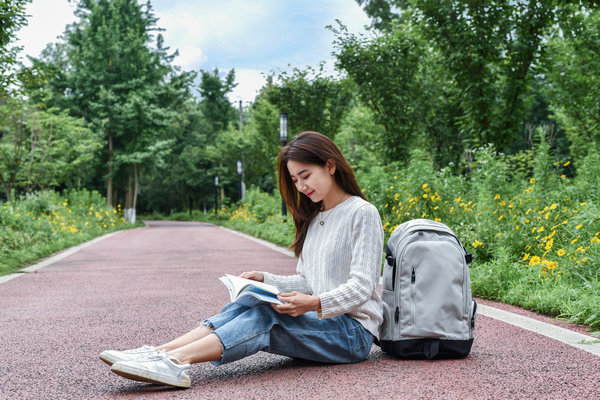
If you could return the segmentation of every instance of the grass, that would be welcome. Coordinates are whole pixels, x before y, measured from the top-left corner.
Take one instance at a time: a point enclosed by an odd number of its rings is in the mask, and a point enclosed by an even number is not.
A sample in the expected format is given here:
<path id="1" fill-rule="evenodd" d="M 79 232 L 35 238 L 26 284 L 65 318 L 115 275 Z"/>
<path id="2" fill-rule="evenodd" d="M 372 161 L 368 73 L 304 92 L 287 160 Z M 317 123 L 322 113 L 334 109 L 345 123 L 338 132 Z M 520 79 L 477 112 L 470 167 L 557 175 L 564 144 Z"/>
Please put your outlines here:
<path id="1" fill-rule="evenodd" d="M 51 191 L 40 192 L 25 196 L 11 203 L 0 203 L 0 275 L 18 272 L 20 268 L 56 252 L 113 231 L 135 227 L 137 225 L 129 225 L 124 221 L 121 210 L 106 206 L 106 200 L 96 192 L 83 191 L 68 191 L 62 194 Z"/>

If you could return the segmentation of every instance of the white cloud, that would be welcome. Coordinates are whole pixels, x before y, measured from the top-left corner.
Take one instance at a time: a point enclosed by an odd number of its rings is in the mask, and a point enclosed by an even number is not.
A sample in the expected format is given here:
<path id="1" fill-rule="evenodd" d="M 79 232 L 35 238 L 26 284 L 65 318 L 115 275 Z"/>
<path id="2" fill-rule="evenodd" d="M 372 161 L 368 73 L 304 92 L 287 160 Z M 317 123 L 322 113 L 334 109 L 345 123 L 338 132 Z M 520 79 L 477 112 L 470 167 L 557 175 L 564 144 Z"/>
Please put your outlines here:
<path id="1" fill-rule="evenodd" d="M 26 15 L 29 15 L 28 20 L 28 25 L 22 28 L 18 33 L 18 40 L 16 45 L 24 47 L 24 53 L 31 56 L 37 57 L 48 43 L 56 42 L 58 37 L 63 34 L 67 25 L 72 23 L 75 19 L 74 13 L 75 5 L 65 0 L 59 1 L 34 1 L 26 6 Z"/>
<path id="2" fill-rule="evenodd" d="M 173 63 L 179 66 L 185 70 L 196 70 L 201 65 L 206 63 L 208 59 L 200 47 L 187 45 L 178 48 L 178 55 L 175 59 Z"/>
<path id="3" fill-rule="evenodd" d="M 232 102 L 241 100 L 244 102 L 253 101 L 261 87 L 265 85 L 266 81 L 261 70 L 243 69 L 236 69 L 235 72 L 237 86 L 233 89 L 232 93 L 228 97 Z"/>

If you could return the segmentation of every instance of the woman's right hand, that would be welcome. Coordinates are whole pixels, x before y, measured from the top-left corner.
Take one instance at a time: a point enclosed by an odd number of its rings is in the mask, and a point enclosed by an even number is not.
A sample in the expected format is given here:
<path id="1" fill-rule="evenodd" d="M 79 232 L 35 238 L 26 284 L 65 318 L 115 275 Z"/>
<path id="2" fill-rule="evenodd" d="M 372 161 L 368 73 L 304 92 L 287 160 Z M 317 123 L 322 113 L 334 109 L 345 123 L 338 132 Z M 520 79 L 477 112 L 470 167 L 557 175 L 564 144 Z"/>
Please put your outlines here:
<path id="1" fill-rule="evenodd" d="M 245 272 L 240 275 L 240 277 L 247 279 L 256 280 L 254 281 L 264 282 L 264 276 L 262 272 L 255 271 L 251 271 L 249 272 Z"/>

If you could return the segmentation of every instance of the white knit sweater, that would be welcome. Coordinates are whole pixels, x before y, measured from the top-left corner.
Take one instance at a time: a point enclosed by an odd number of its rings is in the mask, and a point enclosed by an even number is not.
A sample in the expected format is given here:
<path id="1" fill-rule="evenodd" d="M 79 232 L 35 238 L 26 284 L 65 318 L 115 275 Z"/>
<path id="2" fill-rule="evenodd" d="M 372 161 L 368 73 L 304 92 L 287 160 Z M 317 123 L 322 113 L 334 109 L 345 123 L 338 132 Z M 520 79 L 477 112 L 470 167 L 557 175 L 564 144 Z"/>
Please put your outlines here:
<path id="1" fill-rule="evenodd" d="M 298 262 L 296 275 L 284 276 L 264 272 L 264 282 L 277 286 L 282 293 L 295 291 L 319 297 L 321 302 L 321 312 L 318 317 L 323 319 L 346 314 L 361 323 L 370 332 L 378 338 L 378 330 L 383 318 L 381 299 L 377 292 L 383 248 L 383 231 L 380 217 L 376 207 L 355 195 L 330 210 L 319 213 L 311 223 Z M 325 221 L 322 226 L 319 221 Z"/>

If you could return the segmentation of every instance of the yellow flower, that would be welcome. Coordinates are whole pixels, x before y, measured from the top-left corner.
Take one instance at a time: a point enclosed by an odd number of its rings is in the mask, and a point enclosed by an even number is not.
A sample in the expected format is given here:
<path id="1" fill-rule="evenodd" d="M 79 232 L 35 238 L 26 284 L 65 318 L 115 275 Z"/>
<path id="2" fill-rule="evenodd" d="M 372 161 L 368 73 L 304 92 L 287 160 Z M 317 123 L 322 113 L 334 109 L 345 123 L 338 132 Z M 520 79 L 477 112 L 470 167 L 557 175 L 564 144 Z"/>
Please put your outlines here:
<path id="1" fill-rule="evenodd" d="M 530 253 L 526 253 L 523 258 L 524 261 L 528 259 L 530 255 Z"/>
<path id="2" fill-rule="evenodd" d="M 499 200 L 501 198 L 500 194 L 496 194 L 494 198 L 494 200 Z"/>
<path id="3" fill-rule="evenodd" d="M 562 165 L 565 166 L 565 167 L 569 165 L 570 165 L 570 163 L 572 162 L 568 161 Z"/>
<path id="4" fill-rule="evenodd" d="M 422 185 L 422 189 L 425 190 L 428 186 L 428 184 L 426 183 Z"/>
<path id="5" fill-rule="evenodd" d="M 559 249 L 557 252 L 558 256 L 562 256 L 560 257 L 564 256 L 565 252 L 563 249 Z"/>
<path id="6" fill-rule="evenodd" d="M 540 264 L 541 260 L 540 257 L 536 256 L 532 256 L 529 262 L 529 266 L 534 266 Z"/>
<path id="7" fill-rule="evenodd" d="M 553 203 L 549 208 L 552 210 L 556 209 L 557 208 L 557 204 Z"/>
<path id="8" fill-rule="evenodd" d="M 544 227 L 540 227 L 537 231 L 539 233 L 544 231 Z"/>
<path id="9" fill-rule="evenodd" d="M 546 244 L 545 247 L 546 250 L 550 250 L 552 248 L 553 244 L 553 239 L 549 239 Z"/>
<path id="10" fill-rule="evenodd" d="M 558 267 L 558 263 L 554 261 L 548 261 L 546 267 L 551 270 L 553 270 L 557 268 Z"/>
<path id="11" fill-rule="evenodd" d="M 580 229 L 582 226 L 582 224 L 580 224 L 576 226 L 576 229 Z"/>
<path id="12" fill-rule="evenodd" d="M 532 184 L 536 183 L 535 182 L 535 178 L 533 177 L 531 178 L 530 178 L 529 182 Z"/>
<path id="13" fill-rule="evenodd" d="M 483 243 L 478 240 L 475 240 L 472 244 L 473 247 L 475 248 L 479 247 L 483 245 Z"/>

